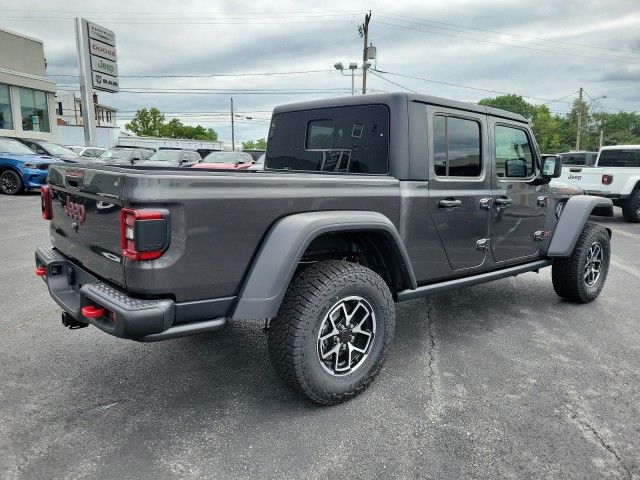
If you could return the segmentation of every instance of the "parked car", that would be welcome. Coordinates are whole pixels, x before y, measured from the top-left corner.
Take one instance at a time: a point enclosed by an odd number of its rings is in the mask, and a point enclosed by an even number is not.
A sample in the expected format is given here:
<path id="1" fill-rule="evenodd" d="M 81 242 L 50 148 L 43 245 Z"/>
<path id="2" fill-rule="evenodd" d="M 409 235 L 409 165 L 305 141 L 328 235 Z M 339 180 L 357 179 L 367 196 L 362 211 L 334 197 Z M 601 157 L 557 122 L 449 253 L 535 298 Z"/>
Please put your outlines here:
<path id="1" fill-rule="evenodd" d="M 164 148 L 158 150 L 145 160 L 139 163 L 139 165 L 146 166 L 174 166 L 189 167 L 202 162 L 202 158 L 196 150 L 186 149 L 174 149 Z"/>
<path id="2" fill-rule="evenodd" d="M 108 163 L 127 163 L 132 164 L 138 161 L 146 160 L 156 151 L 152 149 L 132 147 L 114 147 L 103 152 L 98 158 L 98 160 Z"/>
<path id="3" fill-rule="evenodd" d="M 36 139 L 26 138 L 10 137 L 23 144 L 37 154 L 44 155 L 57 158 L 71 163 L 80 161 L 79 155 L 72 150 L 66 147 L 49 141 Z"/>
<path id="4" fill-rule="evenodd" d="M 563 167 L 562 174 L 559 180 L 582 189 L 591 195 L 595 195 L 612 199 L 614 205 L 621 207 L 624 218 L 628 222 L 636 223 L 640 222 L 640 145 L 603 146 L 596 160 L 594 167 L 569 166 Z"/>
<path id="5" fill-rule="evenodd" d="M 245 170 L 255 163 L 251 155 L 247 153 L 238 151 L 216 151 L 218 152 L 213 152 L 206 156 L 201 163 L 194 165 L 193 168 L 213 169 L 222 169 Z"/>
<path id="6" fill-rule="evenodd" d="M 252 157 L 255 162 L 259 157 L 265 153 L 265 150 L 261 149 L 243 149 L 242 152 L 249 153 Z"/>
<path id="7" fill-rule="evenodd" d="M 79 156 L 86 157 L 93 157 L 97 158 L 108 149 L 98 147 L 94 147 L 72 146 L 65 147 L 75 151 Z"/>
<path id="8" fill-rule="evenodd" d="M 555 155 L 542 160 L 531 127 L 526 118 L 511 112 L 439 98 L 404 93 L 336 98 L 282 106 L 274 109 L 265 164 L 267 172 L 208 171 L 200 169 L 142 170 L 110 165 L 51 166 L 48 188 L 42 191 L 43 217 L 50 219 L 51 246 L 40 247 L 36 253 L 36 273 L 44 279 L 54 300 L 63 308 L 63 324 L 75 328 L 92 325 L 109 334 L 140 341 L 155 341 L 217 330 L 230 321 L 266 320 L 268 352 L 278 374 L 289 384 L 319 404 L 338 404 L 364 391 L 381 369 L 394 337 L 395 303 L 551 267 L 552 285 L 559 296 L 571 302 L 586 303 L 597 299 L 605 283 L 610 259 L 610 230 L 587 220 L 590 213 L 612 214 L 612 200 L 584 195 L 558 194 L 548 183 L 561 174 L 561 159 Z M 96 201 L 109 202 L 113 208 L 97 210 Z"/>
<path id="9" fill-rule="evenodd" d="M 266 153 L 263 153 L 255 162 L 254 164 L 250 166 L 247 170 L 254 171 L 260 171 L 264 170 L 264 164 L 266 156 Z"/>
<path id="10" fill-rule="evenodd" d="M 562 157 L 563 167 L 570 166 L 579 166 L 590 167 L 594 166 L 596 160 L 599 152 L 589 151 L 570 151 L 558 154 Z"/>
<path id="11" fill-rule="evenodd" d="M 49 164 L 62 163 L 61 160 L 46 156 L 38 155 L 22 143 L 10 138 L 0 137 L 0 192 L 9 195 L 14 195 L 20 193 L 25 190 L 39 189 L 46 181 Z"/>

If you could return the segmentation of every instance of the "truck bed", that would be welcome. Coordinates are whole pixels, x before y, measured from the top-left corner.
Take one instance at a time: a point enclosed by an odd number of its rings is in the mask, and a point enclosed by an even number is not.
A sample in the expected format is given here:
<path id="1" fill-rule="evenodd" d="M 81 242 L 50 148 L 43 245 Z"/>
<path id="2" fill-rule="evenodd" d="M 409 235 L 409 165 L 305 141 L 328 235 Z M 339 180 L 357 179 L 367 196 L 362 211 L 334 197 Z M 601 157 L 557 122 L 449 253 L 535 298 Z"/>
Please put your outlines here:
<path id="1" fill-rule="evenodd" d="M 351 176 L 307 173 L 243 172 L 229 172 L 168 168 L 118 167 L 93 164 L 52 166 L 49 178 L 53 195 L 53 217 L 51 221 L 51 237 L 55 248 L 106 281 L 122 287 L 132 294 L 148 298 L 170 297 L 177 302 L 236 296 L 244 275 L 265 234 L 273 223 L 283 216 L 308 211 L 337 210 L 363 210 L 380 212 L 398 226 L 400 207 L 399 181 L 388 176 L 365 175 Z M 170 228 L 170 247 L 159 259 L 141 262 L 122 257 L 120 245 L 120 209 L 124 208 L 167 209 Z M 85 212 L 81 223 L 75 217 L 74 208 Z"/>

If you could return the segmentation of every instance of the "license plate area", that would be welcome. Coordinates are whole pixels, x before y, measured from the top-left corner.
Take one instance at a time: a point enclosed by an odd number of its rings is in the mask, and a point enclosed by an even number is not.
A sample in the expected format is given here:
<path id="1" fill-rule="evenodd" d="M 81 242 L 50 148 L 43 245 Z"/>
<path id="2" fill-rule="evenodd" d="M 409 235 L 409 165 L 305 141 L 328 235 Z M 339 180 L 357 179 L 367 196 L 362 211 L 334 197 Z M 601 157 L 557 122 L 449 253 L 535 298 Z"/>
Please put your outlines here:
<path id="1" fill-rule="evenodd" d="M 47 273 L 46 280 L 51 294 L 66 311 L 77 317 L 81 311 L 81 295 L 80 290 L 84 285 L 97 283 L 99 280 L 80 267 L 68 261 L 64 260 L 51 262 L 47 267 Z"/>

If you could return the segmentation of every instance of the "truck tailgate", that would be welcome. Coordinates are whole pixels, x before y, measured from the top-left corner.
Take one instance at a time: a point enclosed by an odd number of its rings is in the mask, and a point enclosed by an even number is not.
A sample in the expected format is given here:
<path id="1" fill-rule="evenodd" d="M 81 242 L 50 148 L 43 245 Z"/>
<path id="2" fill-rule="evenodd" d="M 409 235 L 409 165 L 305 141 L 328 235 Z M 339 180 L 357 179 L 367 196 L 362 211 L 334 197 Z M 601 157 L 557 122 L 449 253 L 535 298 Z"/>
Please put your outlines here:
<path id="1" fill-rule="evenodd" d="M 125 286 L 124 264 L 120 246 L 120 211 L 122 203 L 120 199 L 123 181 L 123 175 L 119 172 L 96 170 L 83 166 L 52 165 L 49 172 L 49 181 L 52 199 L 51 240 L 54 247 L 95 274 L 118 285 Z"/>
<path id="2" fill-rule="evenodd" d="M 562 174 L 558 180 L 562 182 L 582 189 L 590 193 L 596 193 L 602 191 L 602 168 L 592 167 L 570 166 L 565 166 L 562 170 Z"/>

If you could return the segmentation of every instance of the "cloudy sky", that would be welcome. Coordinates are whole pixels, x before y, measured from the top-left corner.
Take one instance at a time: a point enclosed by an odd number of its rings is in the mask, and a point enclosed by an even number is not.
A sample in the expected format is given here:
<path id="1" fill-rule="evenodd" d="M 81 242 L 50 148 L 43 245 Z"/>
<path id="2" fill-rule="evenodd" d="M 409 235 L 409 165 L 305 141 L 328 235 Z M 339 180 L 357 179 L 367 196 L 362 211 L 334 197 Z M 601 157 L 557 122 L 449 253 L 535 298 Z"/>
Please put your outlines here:
<path id="1" fill-rule="evenodd" d="M 116 31 L 121 93 L 100 95 L 100 102 L 117 107 L 123 124 L 140 108 L 153 106 L 190 124 L 199 123 L 217 130 L 221 139 L 230 139 L 229 98 L 233 96 L 237 112 L 252 119 L 237 120 L 236 140 L 265 137 L 271 109 L 281 103 L 350 94 L 350 78 L 341 76 L 332 66 L 336 61 L 362 63 L 362 42 L 357 31 L 366 11 L 371 10 L 370 39 L 378 50 L 377 75 L 369 75 L 368 87 L 374 91 L 412 91 L 473 102 L 504 92 L 521 94 L 533 103 L 547 103 L 553 112 L 566 112 L 581 85 L 596 109 L 640 111 L 640 2 L 636 0 L 439 0 L 355 2 L 328 0 L 319 5 L 293 0 L 269 1 L 260 0 L 152 2 L 140 0 L 78 1 L 3 0 L 0 26 L 44 40 L 49 75 L 65 90 L 78 89 L 73 17 L 81 16 Z"/>

